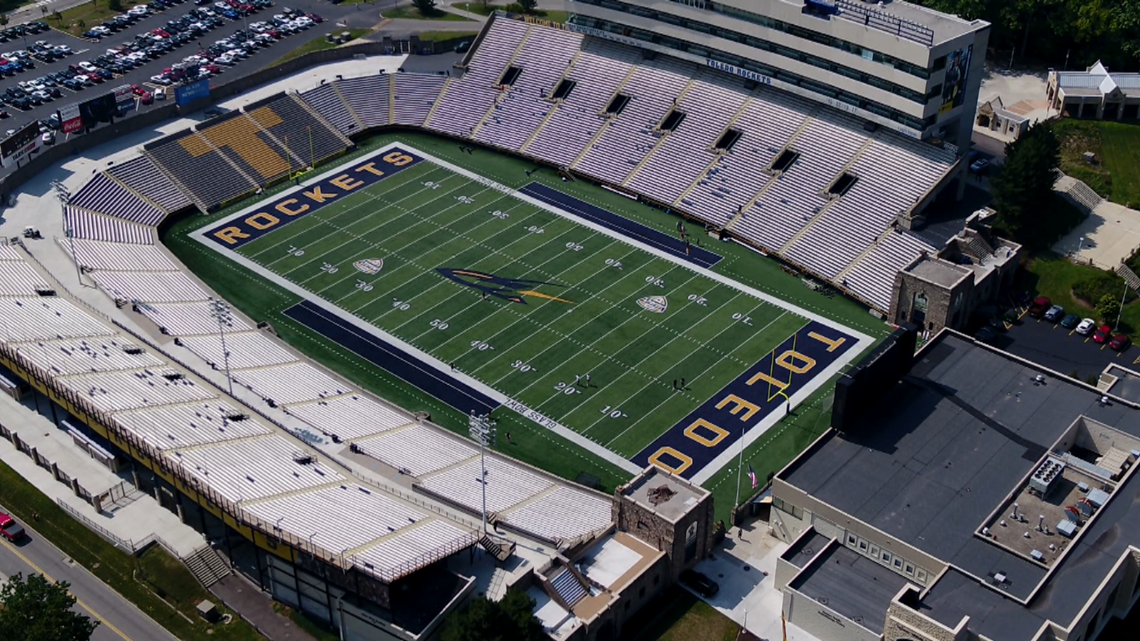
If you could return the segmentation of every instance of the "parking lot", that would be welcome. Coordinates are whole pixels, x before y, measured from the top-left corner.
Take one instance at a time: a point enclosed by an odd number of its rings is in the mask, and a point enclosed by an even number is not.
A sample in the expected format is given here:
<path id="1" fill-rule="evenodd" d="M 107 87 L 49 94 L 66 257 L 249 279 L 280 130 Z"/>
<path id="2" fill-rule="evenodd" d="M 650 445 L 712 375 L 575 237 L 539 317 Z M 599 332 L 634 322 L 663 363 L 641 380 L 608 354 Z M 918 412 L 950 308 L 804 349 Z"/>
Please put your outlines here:
<path id="1" fill-rule="evenodd" d="M 1082 381 L 1087 381 L 1089 377 L 1098 375 L 1110 362 L 1131 369 L 1140 369 L 1140 348 L 1134 344 L 1122 352 L 1113 351 L 1107 344 L 1098 344 L 1092 340 L 1092 335 L 1084 336 L 1076 333 L 1075 329 L 1067 329 L 1047 320 L 1039 320 L 1025 315 L 1008 330 L 988 342 L 998 348 L 1041 364 L 1064 375 L 1074 375 Z"/>
<path id="2" fill-rule="evenodd" d="M 352 26 L 370 26 L 379 20 L 376 12 L 364 11 L 357 5 L 336 5 L 320 0 L 288 0 L 288 5 L 276 0 L 275 5 L 246 17 L 234 20 L 223 18 L 224 24 L 157 58 L 149 60 L 123 74 L 117 74 L 114 78 L 79 91 L 60 86 L 60 97 L 27 110 L 4 106 L 10 117 L 0 121 L 0 138 L 6 129 L 18 130 L 26 123 L 47 118 L 66 105 L 84 101 L 125 84 L 144 85 L 149 91 L 157 87 L 150 79 L 188 56 L 197 54 L 217 41 L 227 38 L 251 23 L 266 20 L 290 7 L 305 13 L 314 13 L 324 18 L 324 22 L 282 38 L 271 46 L 255 49 L 234 65 L 222 67 L 222 78 L 229 74 L 244 75 L 268 65 L 305 43 L 345 29 L 337 21 L 345 21 Z M 193 0 L 188 0 L 142 18 L 129 27 L 93 43 L 53 29 L 0 44 L 0 53 L 17 51 L 24 48 L 24 39 L 30 45 L 41 40 L 50 45 L 68 45 L 72 50 L 72 54 L 48 63 L 35 61 L 35 67 L 0 79 L 0 95 L 19 82 L 62 71 L 82 61 L 88 61 L 105 54 L 108 49 L 134 40 L 136 35 L 163 27 L 170 20 L 179 18 L 196 8 Z M 66 140 L 66 136 L 60 135 L 56 144 Z"/>

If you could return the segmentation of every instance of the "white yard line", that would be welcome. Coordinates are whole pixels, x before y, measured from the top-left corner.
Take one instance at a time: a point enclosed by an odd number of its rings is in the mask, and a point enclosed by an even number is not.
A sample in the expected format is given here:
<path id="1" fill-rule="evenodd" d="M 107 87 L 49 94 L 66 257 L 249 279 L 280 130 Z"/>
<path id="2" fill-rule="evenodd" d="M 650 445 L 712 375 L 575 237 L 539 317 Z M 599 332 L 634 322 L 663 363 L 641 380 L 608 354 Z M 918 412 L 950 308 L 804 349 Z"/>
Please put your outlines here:
<path id="1" fill-rule="evenodd" d="M 222 255 L 367 332 L 374 333 L 422 362 L 425 366 L 454 377 L 491 398 L 630 473 L 638 473 L 640 469 L 625 458 L 466 374 L 450 371 L 449 365 L 342 309 L 249 259 L 216 243 L 205 234 L 222 223 L 247 215 L 259 206 L 255 204 L 221 221 L 216 221 L 190 234 L 199 242 Z M 407 144 L 394 142 L 375 151 L 372 156 L 377 156 L 395 147 L 406 148 L 425 159 L 502 193 L 511 194 L 519 199 L 590 229 L 759 299 L 778 307 L 846 334 L 856 340 L 846 356 L 837 360 L 792 396 L 793 404 L 807 398 L 875 340 L 871 337 L 819 315 L 742 284 L 707 268 L 701 267 L 588 220 L 583 219 L 443 160 L 422 152 Z M 701 483 L 726 464 L 737 454 L 734 448 L 729 448 L 693 477 L 694 482 Z M 766 429 L 784 417 L 778 409 L 745 434 L 743 446 L 747 445 L 759 438 Z M 278 195 L 282 196 L 298 192 L 340 171 L 339 166 Z M 368 156 L 352 160 L 359 163 Z"/>

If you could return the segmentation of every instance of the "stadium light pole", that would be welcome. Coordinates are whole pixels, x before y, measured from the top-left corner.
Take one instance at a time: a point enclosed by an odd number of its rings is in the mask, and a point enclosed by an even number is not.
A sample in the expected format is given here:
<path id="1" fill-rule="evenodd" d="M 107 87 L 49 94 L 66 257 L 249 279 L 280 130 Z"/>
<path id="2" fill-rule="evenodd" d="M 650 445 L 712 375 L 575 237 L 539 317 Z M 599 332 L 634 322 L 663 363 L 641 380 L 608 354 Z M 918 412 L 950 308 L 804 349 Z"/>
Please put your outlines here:
<path id="1" fill-rule="evenodd" d="M 232 313 L 229 307 L 224 301 L 217 299 L 211 297 L 209 301 L 209 312 L 218 322 L 219 330 L 229 394 L 233 397 L 232 380 L 229 364 L 229 353 L 225 342 L 224 327 L 232 324 Z"/>
<path id="2" fill-rule="evenodd" d="M 64 232 L 68 239 L 73 260 L 76 266 L 77 280 L 80 286 L 83 285 L 81 273 L 80 259 L 75 249 L 74 240 L 74 232 L 70 224 L 66 215 L 66 208 L 70 201 L 71 195 L 69 191 L 61 181 L 55 179 L 51 185 L 60 204 Z"/>
<path id="3" fill-rule="evenodd" d="M 469 417 L 469 435 L 480 443 L 480 450 L 481 476 L 479 480 L 482 494 L 482 525 L 484 535 L 488 534 L 488 523 L 486 503 L 486 478 L 487 474 L 485 462 L 485 446 L 495 444 L 496 434 L 496 422 L 489 414 L 477 414 L 472 410 Z"/>

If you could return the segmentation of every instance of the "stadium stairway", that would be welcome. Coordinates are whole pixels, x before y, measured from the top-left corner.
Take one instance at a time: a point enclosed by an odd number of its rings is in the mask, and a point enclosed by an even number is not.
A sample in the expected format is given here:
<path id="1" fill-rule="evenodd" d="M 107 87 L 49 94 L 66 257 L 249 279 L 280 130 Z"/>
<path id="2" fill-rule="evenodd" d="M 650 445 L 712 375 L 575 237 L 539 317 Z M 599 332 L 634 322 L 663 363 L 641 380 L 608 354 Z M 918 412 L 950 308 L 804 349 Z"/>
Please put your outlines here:
<path id="1" fill-rule="evenodd" d="M 892 234 L 896 233 L 892 227 L 889 226 L 876 237 L 875 241 L 869 245 L 853 259 L 848 265 L 838 272 L 832 280 L 836 283 L 845 283 L 846 276 L 863 260 L 872 253 Z M 824 210 L 828 209 L 825 206 Z"/>
<path id="2" fill-rule="evenodd" d="M 576 169 L 577 165 L 583 160 L 607 131 L 611 122 L 618 116 L 610 116 L 602 124 L 594 135 L 583 148 L 576 158 L 569 164 L 568 169 Z M 610 97 L 609 100 L 611 103 L 615 96 L 622 93 L 627 84 L 639 69 L 638 65 L 630 65 L 630 68 L 626 75 Z"/>
<path id="3" fill-rule="evenodd" d="M 452 83 L 457 80 L 457 76 L 451 76 L 445 82 L 427 115 L 424 121 L 423 128 L 433 130 L 436 128 L 429 126 L 435 114 L 437 109 L 444 101 L 445 96 Z M 394 118 L 394 102 L 395 90 L 391 89 L 389 93 L 390 107 L 390 123 L 393 116 Z"/>
<path id="4" fill-rule="evenodd" d="M 290 159 L 292 168 L 292 163 L 297 163 L 297 166 L 303 167 L 307 164 L 294 153 L 289 150 L 287 146 L 254 116 L 247 111 L 242 117 L 246 118 L 256 126 L 259 132 L 263 133 L 275 145 L 277 149 L 285 158 Z"/>
<path id="5" fill-rule="evenodd" d="M 301 108 L 305 110 L 342 142 L 346 147 L 350 148 L 354 147 L 354 143 L 334 126 L 321 114 L 304 100 L 300 96 L 297 92 L 294 91 L 288 94 L 288 98 L 294 101 Z M 389 97 L 393 93 L 389 91 Z M 389 87 L 392 87 L 390 82 Z"/>
<path id="6" fill-rule="evenodd" d="M 559 574 L 553 578 L 550 582 L 552 588 L 571 609 L 587 596 L 588 592 L 575 575 L 568 567 Z"/>
<path id="7" fill-rule="evenodd" d="M 508 94 L 510 90 L 502 90 L 496 97 L 494 102 L 471 132 L 468 138 L 472 140 L 476 140 L 479 133 L 482 128 L 488 120 L 495 112 L 497 107 L 504 97 Z M 500 75 L 512 66 L 525 47 L 535 28 L 531 27 L 521 39 L 511 57 L 500 71 Z M 441 101 L 437 98 L 437 104 Z"/>
<path id="8" fill-rule="evenodd" d="M 395 109 L 398 79 L 398 75 L 393 75 L 389 78 L 387 99 L 388 105 L 388 117 L 387 121 L 391 123 L 395 122 Z M 432 102 L 432 110 L 434 108 L 439 96 Z M 358 127 L 362 125 L 358 118 Z M 355 111 L 351 113 L 356 117 Z M 446 87 L 447 81 L 444 82 Z M 442 86 L 441 88 L 441 96 L 442 94 Z"/>
<path id="9" fill-rule="evenodd" d="M 500 562 L 506 561 L 514 552 L 517 544 L 512 540 L 496 536 L 485 532 L 479 541 L 480 546 Z"/>
<path id="10" fill-rule="evenodd" d="M 555 100 L 551 97 L 550 102 L 552 106 L 545 117 L 519 149 L 519 153 L 526 153 L 531 143 L 537 138 L 561 107 L 563 99 Z M 582 51 L 580 48 L 575 54 L 559 79 L 554 83 L 554 87 L 558 87 L 574 69 L 581 55 Z"/>
<path id="11" fill-rule="evenodd" d="M 753 211 L 757 202 L 771 189 L 778 183 L 779 174 L 775 174 L 774 179 L 769 181 L 764 187 L 755 194 L 725 226 L 726 229 L 735 231 L 735 223 L 744 217 L 745 214 Z M 773 157 L 777 157 L 785 151 L 789 150 L 798 139 L 802 133 L 814 119 L 814 111 L 805 117 L 796 130 L 788 139 L 783 148 Z M 777 248 L 774 248 L 764 247 L 770 251 L 781 251 Z"/>
<path id="12" fill-rule="evenodd" d="M 171 212 L 156 203 L 138 191 L 132 188 L 109 172 L 103 172 L 106 177 L 114 182 L 127 191 L 133 194 L 141 200 L 149 204 L 158 210 L 167 214 Z"/>
<path id="13" fill-rule="evenodd" d="M 638 164 L 626 177 L 621 184 L 622 187 L 627 187 L 654 156 L 656 152 L 661 146 L 662 142 L 668 138 L 670 132 L 665 132 L 658 137 L 656 142 L 653 147 L 642 159 Z M 696 82 L 697 78 L 695 76 L 690 78 L 683 90 L 674 99 L 674 109 L 683 102 L 684 99 Z"/>
<path id="14" fill-rule="evenodd" d="M 231 574 L 232 570 L 214 549 L 208 544 L 198 549 L 183 559 L 185 565 L 204 587 L 208 588 Z"/>
<path id="15" fill-rule="evenodd" d="M 142 154 L 146 156 L 158 170 L 161 173 L 169 180 L 203 213 L 208 211 L 209 207 L 202 201 L 198 198 L 196 194 L 174 175 L 170 172 L 147 151 L 143 149 Z"/>
<path id="16" fill-rule="evenodd" d="M 217 153 L 235 172 L 235 173 L 251 183 L 253 187 L 252 191 L 260 187 L 260 183 L 240 168 L 228 155 L 224 153 L 199 131 L 196 130 L 192 135 L 202 142 L 202 144 Z"/>
<path id="17" fill-rule="evenodd" d="M 798 241 L 804 237 L 833 205 L 840 201 L 842 197 L 834 197 L 817 210 L 812 216 L 784 245 L 780 250 L 781 254 L 789 251 Z M 848 162 L 837 172 L 837 176 L 849 170 L 872 146 L 877 139 L 878 132 L 870 136 Z M 847 271 L 874 248 L 885 235 L 881 233 L 877 239 L 844 269 L 843 274 Z M 840 282 L 840 276 L 837 276 L 833 281 Z"/>
<path id="18" fill-rule="evenodd" d="M 355 130 L 359 132 L 364 130 L 363 122 L 340 90 L 338 81 L 332 83 L 334 93 L 336 94 L 356 124 Z M 392 92 L 389 92 L 390 112 L 391 110 Z M 388 121 L 391 122 L 391 116 Z"/>
<path id="19" fill-rule="evenodd" d="M 729 152 L 723 151 L 716 151 L 710 147 L 710 151 L 714 153 L 714 157 L 703 170 L 681 194 L 672 204 L 675 207 L 681 208 L 681 204 L 700 183 L 701 181 L 706 179 L 710 170 L 717 166 L 723 156 Z M 753 101 L 756 90 L 754 90 L 745 100 L 724 128 L 717 136 L 716 140 L 720 140 L 735 124 L 740 117 L 744 114 Z"/>

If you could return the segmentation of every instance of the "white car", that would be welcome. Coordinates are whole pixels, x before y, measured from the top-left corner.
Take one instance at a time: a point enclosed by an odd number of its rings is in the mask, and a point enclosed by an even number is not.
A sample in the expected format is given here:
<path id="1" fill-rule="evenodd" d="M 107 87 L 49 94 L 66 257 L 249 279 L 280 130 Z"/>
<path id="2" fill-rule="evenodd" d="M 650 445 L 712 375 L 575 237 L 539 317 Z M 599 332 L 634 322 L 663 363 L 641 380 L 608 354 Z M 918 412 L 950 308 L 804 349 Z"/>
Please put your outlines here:
<path id="1" fill-rule="evenodd" d="M 82 61 L 77 64 L 80 68 L 87 72 L 94 72 L 99 68 L 87 61 Z"/>
<path id="2" fill-rule="evenodd" d="M 229 53 L 227 53 L 217 57 L 214 61 L 215 63 L 226 66 L 233 66 L 236 62 L 236 61 L 233 55 Z"/>
<path id="3" fill-rule="evenodd" d="M 73 53 L 73 51 L 71 47 L 65 44 L 64 44 L 54 46 L 54 51 L 60 54 L 65 55 L 69 55 Z"/>
<path id="4" fill-rule="evenodd" d="M 153 96 L 155 100 L 165 100 L 167 97 L 166 89 L 161 87 L 155 90 Z"/>
<path id="5" fill-rule="evenodd" d="M 84 85 L 89 85 L 93 84 L 88 75 L 83 74 L 79 74 L 81 75 L 76 75 L 73 79 L 78 82 Z"/>
<path id="6" fill-rule="evenodd" d="M 162 74 L 158 74 L 150 77 L 151 81 L 157 84 L 164 85 L 164 86 L 172 84 L 172 81 L 166 76 Z"/>
<path id="7" fill-rule="evenodd" d="M 1097 326 L 1096 321 L 1090 318 L 1085 318 L 1080 322 L 1075 331 L 1081 335 L 1089 335 Z"/>
<path id="8" fill-rule="evenodd" d="M 51 101 L 52 99 L 51 95 L 47 91 L 41 90 L 36 91 L 32 92 L 32 96 L 38 99 L 42 102 L 46 103 Z"/>
<path id="9" fill-rule="evenodd" d="M 54 133 L 49 131 L 42 134 L 41 136 L 41 140 L 43 144 L 54 144 L 55 140 L 55 136 Z"/>
<path id="10" fill-rule="evenodd" d="M 146 5 L 136 5 L 127 11 L 127 15 L 138 16 L 144 16 L 148 13 L 149 9 Z"/>

